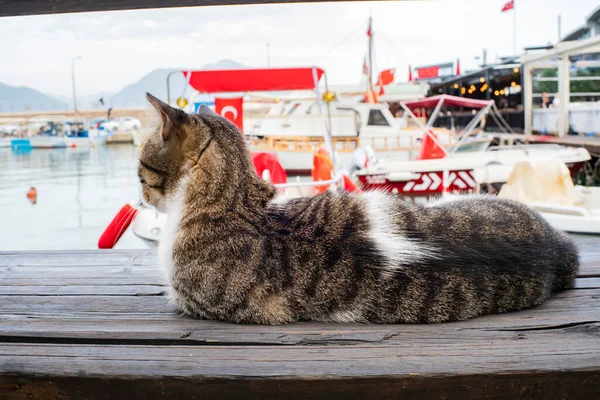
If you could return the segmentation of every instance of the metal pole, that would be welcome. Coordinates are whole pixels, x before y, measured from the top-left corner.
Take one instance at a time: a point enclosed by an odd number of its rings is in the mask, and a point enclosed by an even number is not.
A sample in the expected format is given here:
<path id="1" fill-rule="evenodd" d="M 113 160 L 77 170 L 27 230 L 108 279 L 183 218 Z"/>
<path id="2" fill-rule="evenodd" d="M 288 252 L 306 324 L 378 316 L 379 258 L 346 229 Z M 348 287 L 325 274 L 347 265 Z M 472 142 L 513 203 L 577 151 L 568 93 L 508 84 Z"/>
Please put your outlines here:
<path id="1" fill-rule="evenodd" d="M 570 74 L 569 76 L 570 65 L 569 54 L 564 54 L 561 59 L 561 62 L 558 73 L 559 77 L 559 104 L 558 109 L 559 117 L 558 136 L 563 137 L 567 135 L 569 127 L 569 111 L 570 89 Z"/>
<path id="2" fill-rule="evenodd" d="M 270 66 L 271 65 L 270 58 L 270 42 L 267 42 L 266 46 L 267 48 L 267 66 Z"/>
<path id="3" fill-rule="evenodd" d="M 558 15 L 557 21 L 558 25 L 557 27 L 558 29 L 558 42 L 561 42 L 562 38 L 561 29 L 561 15 Z"/>
<path id="4" fill-rule="evenodd" d="M 334 177 L 337 174 L 337 167 L 335 151 L 331 131 L 326 119 L 323 117 L 324 128 L 325 126 L 324 140 L 327 148 L 330 154 L 331 159 L 333 166 Z M 320 111 L 321 116 L 323 116 L 322 97 L 318 86 L 319 78 L 317 72 L 317 68 L 314 66 L 312 70 L 313 74 L 313 78 L 315 85 L 315 90 L 317 98 L 316 100 Z M 322 73 L 326 76 L 326 72 Z M 328 88 L 326 82 L 326 89 Z"/>
<path id="5" fill-rule="evenodd" d="M 516 9 L 513 1 L 513 10 L 512 8 L 513 14 L 513 55 L 517 55 L 517 38 L 516 18 Z"/>
<path id="6" fill-rule="evenodd" d="M 166 79 L 167 89 L 167 104 L 171 105 L 170 88 L 170 76 L 175 73 L 180 71 L 173 71 L 169 72 Z"/>
<path id="7" fill-rule="evenodd" d="M 399 103 L 404 110 L 423 131 L 424 135 L 428 135 L 440 148 L 445 154 L 449 154 L 448 153 L 444 148 L 442 144 L 439 141 L 434 135 L 430 134 L 429 130 L 414 114 L 403 102 Z"/>
<path id="8" fill-rule="evenodd" d="M 79 56 L 72 59 L 72 82 L 73 96 L 73 100 L 74 112 L 78 114 L 76 95 L 76 88 L 75 73 L 74 68 L 75 62 L 76 60 L 80 60 L 82 58 Z"/>
<path id="9" fill-rule="evenodd" d="M 370 93 L 373 94 L 372 77 L 372 71 L 373 67 L 372 54 L 373 49 L 372 42 L 373 44 L 372 36 L 373 38 L 372 23 L 372 18 L 370 15 L 369 20 L 368 30 L 369 34 L 368 50 L 369 64 L 368 74 L 369 86 Z"/>
<path id="10" fill-rule="evenodd" d="M 523 95 L 524 117 L 525 121 L 524 126 L 524 135 L 531 135 L 532 131 L 533 99 L 533 87 L 532 66 L 527 63 L 522 65 L 522 81 Z"/>

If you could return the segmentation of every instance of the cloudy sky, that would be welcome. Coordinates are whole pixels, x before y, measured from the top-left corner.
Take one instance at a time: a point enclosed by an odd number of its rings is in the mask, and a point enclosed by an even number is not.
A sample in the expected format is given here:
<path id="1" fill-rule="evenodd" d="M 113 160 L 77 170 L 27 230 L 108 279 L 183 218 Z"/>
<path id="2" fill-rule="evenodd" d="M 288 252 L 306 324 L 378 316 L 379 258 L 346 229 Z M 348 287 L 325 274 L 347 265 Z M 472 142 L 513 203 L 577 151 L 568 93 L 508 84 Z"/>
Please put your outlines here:
<path id="1" fill-rule="evenodd" d="M 512 53 L 512 12 L 500 13 L 501 8 L 509 0 L 433 0 L 429 1 L 366 2 L 214 7 L 106 12 L 58 15 L 0 18 L 0 82 L 12 85 L 25 85 L 50 93 L 68 96 L 71 90 L 71 60 L 78 55 L 83 58 L 76 64 L 78 92 L 83 95 L 106 91 L 116 91 L 154 69 L 177 67 L 192 69 L 223 59 L 232 59 L 253 67 L 265 66 L 267 62 L 267 43 L 270 43 L 271 66 L 317 65 L 326 68 L 331 83 L 354 83 L 359 82 L 363 58 L 366 50 L 366 25 L 369 14 L 374 18 L 376 68 L 397 67 L 399 80 L 406 79 L 408 64 L 415 66 L 455 60 L 459 56 L 463 69 L 475 67 L 483 48 L 488 48 L 488 60 Z M 561 14 L 563 35 L 583 24 L 585 19 L 598 4 L 598 0 L 516 0 L 518 46 L 542 45 L 557 40 L 557 16 Z"/>

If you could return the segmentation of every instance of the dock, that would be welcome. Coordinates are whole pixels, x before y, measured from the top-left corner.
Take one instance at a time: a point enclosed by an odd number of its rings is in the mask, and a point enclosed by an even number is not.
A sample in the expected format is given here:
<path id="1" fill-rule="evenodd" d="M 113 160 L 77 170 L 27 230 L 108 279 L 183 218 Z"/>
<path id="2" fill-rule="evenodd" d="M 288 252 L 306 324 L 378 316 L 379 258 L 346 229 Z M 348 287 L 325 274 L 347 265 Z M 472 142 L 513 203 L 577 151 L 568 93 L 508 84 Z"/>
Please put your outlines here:
<path id="1" fill-rule="evenodd" d="M 591 137 L 573 136 L 561 137 L 537 135 L 525 135 L 525 141 L 528 143 L 550 143 L 573 147 L 584 147 L 589 151 L 591 155 L 596 157 L 600 156 L 600 137 Z"/>
<path id="2" fill-rule="evenodd" d="M 154 250 L 119 251 L 0 252 L 0 399 L 115 399 L 138 398 L 266 399 L 275 398 L 297 399 L 434 398 L 481 398 L 600 399 L 600 237 L 577 236 L 583 264 L 573 289 L 554 294 L 553 298 L 538 308 L 514 313 L 487 316 L 463 322 L 432 325 L 364 325 L 301 323 L 277 326 L 237 325 L 180 317 L 166 301 L 164 285 Z"/>

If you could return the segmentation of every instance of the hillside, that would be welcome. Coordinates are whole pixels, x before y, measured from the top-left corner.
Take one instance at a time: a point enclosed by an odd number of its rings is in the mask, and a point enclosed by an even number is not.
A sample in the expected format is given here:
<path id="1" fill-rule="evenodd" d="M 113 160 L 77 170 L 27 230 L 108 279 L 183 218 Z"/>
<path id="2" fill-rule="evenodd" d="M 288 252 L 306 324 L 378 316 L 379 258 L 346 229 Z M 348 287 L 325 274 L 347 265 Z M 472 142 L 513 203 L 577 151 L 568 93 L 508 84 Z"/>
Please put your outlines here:
<path id="1" fill-rule="evenodd" d="M 59 110 L 67 108 L 65 102 L 59 99 L 52 97 L 34 89 L 22 86 L 18 87 L 0 83 L 0 112 L 17 112 L 28 111 L 51 110 Z"/>
<path id="2" fill-rule="evenodd" d="M 171 97 L 172 101 L 183 93 L 189 94 L 192 89 L 188 87 L 182 72 L 178 72 L 186 69 L 180 68 L 178 69 L 161 69 L 155 70 L 146 75 L 136 82 L 126 86 L 110 98 L 109 103 L 113 108 L 142 107 L 146 105 L 145 93 L 149 92 L 165 102 L 167 99 L 167 93 L 166 80 L 169 72 L 177 71 L 170 76 Z M 243 64 L 230 60 L 222 60 L 216 63 L 204 65 L 201 69 L 227 69 L 244 68 Z"/>

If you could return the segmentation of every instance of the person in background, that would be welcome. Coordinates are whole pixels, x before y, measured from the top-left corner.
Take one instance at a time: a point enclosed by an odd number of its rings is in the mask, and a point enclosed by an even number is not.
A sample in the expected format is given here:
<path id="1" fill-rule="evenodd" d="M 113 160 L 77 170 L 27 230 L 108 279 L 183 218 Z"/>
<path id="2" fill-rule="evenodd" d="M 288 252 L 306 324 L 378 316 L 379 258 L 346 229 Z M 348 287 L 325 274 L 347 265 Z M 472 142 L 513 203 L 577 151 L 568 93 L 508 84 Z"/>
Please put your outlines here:
<path id="1" fill-rule="evenodd" d="M 550 108 L 551 106 L 550 97 L 549 97 L 547 92 L 543 92 L 542 94 L 542 98 L 541 107 L 544 108 Z"/>

